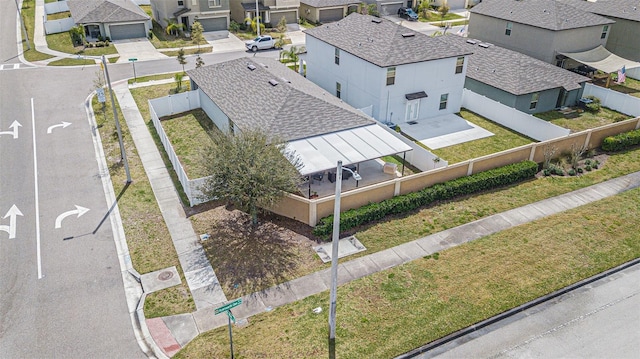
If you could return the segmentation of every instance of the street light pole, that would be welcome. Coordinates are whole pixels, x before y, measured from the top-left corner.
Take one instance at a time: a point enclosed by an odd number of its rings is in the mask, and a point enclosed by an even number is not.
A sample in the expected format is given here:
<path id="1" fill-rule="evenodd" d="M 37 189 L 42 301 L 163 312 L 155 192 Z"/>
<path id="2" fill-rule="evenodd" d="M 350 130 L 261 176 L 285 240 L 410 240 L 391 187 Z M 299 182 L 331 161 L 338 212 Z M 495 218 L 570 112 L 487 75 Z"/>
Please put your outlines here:
<path id="1" fill-rule="evenodd" d="M 260 25 L 259 8 L 259 4 L 258 0 L 256 0 L 256 25 L 257 36 L 260 37 Z"/>
<path id="2" fill-rule="evenodd" d="M 330 299 L 329 328 L 329 338 L 330 354 L 331 352 L 331 348 L 335 348 L 336 322 L 337 282 L 338 248 L 340 220 L 340 200 L 342 176 L 342 161 L 338 161 L 336 169 L 336 179 L 334 207 L 333 229 L 332 240 L 331 276 Z"/>

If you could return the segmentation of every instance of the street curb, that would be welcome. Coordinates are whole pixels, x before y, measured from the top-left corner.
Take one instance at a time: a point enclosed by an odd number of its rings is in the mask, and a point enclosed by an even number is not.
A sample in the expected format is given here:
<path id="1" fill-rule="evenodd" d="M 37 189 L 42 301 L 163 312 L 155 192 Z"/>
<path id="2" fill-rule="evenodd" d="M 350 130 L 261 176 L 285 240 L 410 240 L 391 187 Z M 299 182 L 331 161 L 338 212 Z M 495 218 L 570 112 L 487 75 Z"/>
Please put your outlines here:
<path id="1" fill-rule="evenodd" d="M 506 319 L 519 313 L 570 292 L 619 272 L 632 266 L 640 264 L 640 258 L 636 258 L 619 266 L 573 284 L 514 308 L 506 311 L 480 322 L 455 332 L 398 356 L 394 359 L 409 359 L 444 345 L 457 339 L 470 334 L 502 320 Z"/>

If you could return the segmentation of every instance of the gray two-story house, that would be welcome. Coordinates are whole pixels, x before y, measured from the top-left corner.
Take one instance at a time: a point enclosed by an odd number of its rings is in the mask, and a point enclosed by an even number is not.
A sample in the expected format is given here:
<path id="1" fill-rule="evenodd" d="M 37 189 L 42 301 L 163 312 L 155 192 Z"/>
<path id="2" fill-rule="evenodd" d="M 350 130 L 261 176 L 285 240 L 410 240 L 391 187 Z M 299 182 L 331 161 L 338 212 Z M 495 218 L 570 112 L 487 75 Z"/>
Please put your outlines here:
<path id="1" fill-rule="evenodd" d="M 230 0 L 231 17 L 234 21 L 241 23 L 248 19 L 253 19 L 256 15 L 256 3 L 257 3 L 261 23 L 269 24 L 274 27 L 280 22 L 282 18 L 286 19 L 287 24 L 298 24 L 300 0 L 261 0 L 257 1 L 253 0 Z"/>
<path id="2" fill-rule="evenodd" d="M 175 19 L 175 21 L 184 25 L 186 30 L 189 31 L 194 21 L 197 21 L 202 24 L 205 32 L 212 31 L 218 31 L 229 30 L 230 15 L 229 0 L 150 0 L 153 17 L 161 26 L 166 27 L 168 24 L 168 20 Z"/>
<path id="3" fill-rule="evenodd" d="M 498 45 L 562 67 L 565 57 L 559 53 L 570 53 L 591 50 L 601 45 L 605 47 L 615 21 L 572 6 L 562 1 L 550 0 L 484 0 L 470 10 L 470 19 L 468 27 L 468 36 L 486 42 Z"/>

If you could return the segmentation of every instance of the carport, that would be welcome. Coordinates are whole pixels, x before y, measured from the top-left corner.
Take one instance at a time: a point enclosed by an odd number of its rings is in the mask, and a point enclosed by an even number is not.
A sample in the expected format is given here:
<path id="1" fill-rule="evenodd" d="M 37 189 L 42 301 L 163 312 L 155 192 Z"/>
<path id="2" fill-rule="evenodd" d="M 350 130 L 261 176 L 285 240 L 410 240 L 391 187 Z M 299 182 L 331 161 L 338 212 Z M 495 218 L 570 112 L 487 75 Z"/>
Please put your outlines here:
<path id="1" fill-rule="evenodd" d="M 606 86 L 608 89 L 610 83 L 611 73 L 616 73 L 624 67 L 628 70 L 629 69 L 640 67 L 640 63 L 620 57 L 610 52 L 600 44 L 598 47 L 587 51 L 570 53 L 571 52 L 558 52 L 562 55 L 581 63 L 592 67 L 609 75 L 607 78 Z"/>

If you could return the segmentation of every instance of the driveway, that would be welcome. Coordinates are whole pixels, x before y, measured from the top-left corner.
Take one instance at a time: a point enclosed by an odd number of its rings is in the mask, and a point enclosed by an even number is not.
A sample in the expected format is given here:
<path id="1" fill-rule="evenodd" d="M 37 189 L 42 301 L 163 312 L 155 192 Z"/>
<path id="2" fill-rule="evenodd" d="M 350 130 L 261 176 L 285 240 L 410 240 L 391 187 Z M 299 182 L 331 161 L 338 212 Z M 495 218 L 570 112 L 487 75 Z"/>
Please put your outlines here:
<path id="1" fill-rule="evenodd" d="M 112 43 L 116 48 L 120 56 L 117 63 L 126 63 L 131 58 L 137 58 L 138 61 L 153 60 L 167 58 L 167 56 L 159 52 L 151 43 L 147 38 L 139 38 L 137 39 L 116 40 Z"/>

